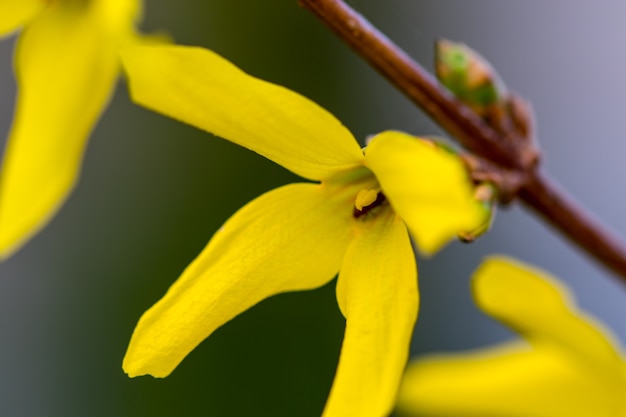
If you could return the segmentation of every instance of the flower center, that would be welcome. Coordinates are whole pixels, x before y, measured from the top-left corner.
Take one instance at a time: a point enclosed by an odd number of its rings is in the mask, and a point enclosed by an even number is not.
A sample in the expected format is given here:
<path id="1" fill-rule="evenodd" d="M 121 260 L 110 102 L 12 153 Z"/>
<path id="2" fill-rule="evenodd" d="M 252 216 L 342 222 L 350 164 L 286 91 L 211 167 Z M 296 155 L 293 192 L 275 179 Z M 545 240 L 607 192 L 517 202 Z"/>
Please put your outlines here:
<path id="1" fill-rule="evenodd" d="M 356 219 L 368 213 L 375 208 L 381 205 L 386 199 L 384 195 L 380 190 L 368 189 L 363 189 L 359 191 L 356 197 L 354 206 L 353 215 Z"/>

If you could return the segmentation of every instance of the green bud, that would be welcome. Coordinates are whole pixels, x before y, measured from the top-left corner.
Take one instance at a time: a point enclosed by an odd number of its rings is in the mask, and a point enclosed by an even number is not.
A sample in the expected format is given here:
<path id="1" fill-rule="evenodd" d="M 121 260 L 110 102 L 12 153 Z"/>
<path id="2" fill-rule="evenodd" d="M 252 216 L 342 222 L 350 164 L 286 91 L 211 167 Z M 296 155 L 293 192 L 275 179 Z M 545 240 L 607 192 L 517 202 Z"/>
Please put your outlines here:
<path id="1" fill-rule="evenodd" d="M 488 107 L 501 104 L 506 100 L 507 94 L 506 87 L 498 75 L 488 62 L 478 53 L 464 44 L 452 42 L 447 40 L 438 40 L 436 44 L 435 61 L 436 75 L 440 82 L 447 88 L 460 100 L 480 114 L 484 114 Z"/>
<path id="2" fill-rule="evenodd" d="M 474 198 L 484 206 L 485 210 L 485 218 L 482 224 L 477 229 L 469 231 L 462 232 L 458 234 L 459 240 L 466 243 L 471 243 L 490 230 L 495 215 L 497 204 L 497 189 L 495 185 L 489 182 L 484 182 L 477 185 L 475 188 Z"/>

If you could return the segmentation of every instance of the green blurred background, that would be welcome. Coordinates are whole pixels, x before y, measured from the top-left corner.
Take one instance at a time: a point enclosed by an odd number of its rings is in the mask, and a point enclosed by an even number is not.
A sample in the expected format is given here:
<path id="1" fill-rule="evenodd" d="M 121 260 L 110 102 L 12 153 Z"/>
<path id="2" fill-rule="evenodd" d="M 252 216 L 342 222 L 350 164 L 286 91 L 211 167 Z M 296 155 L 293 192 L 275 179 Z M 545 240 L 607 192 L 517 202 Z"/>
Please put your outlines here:
<path id="1" fill-rule="evenodd" d="M 293 174 L 251 152 L 131 104 L 123 82 L 92 137 L 85 158 L 82 178 L 74 193 L 54 220 L 21 251 L 0 265 L 0 416 L 272 416 L 319 416 L 334 374 L 345 323 L 335 303 L 334 281 L 319 290 L 274 296 L 224 326 L 196 349 L 170 377 L 128 379 L 121 370 L 121 360 L 134 325 L 142 312 L 159 298 L 225 219 L 248 200 L 274 187 L 297 180 Z M 509 85 L 534 103 L 547 170 L 619 233 L 626 233 L 626 197 L 623 191 L 625 141 L 626 53 L 625 5 L 619 1 L 541 1 L 511 2 L 446 0 L 356 0 L 351 3 L 424 65 L 431 67 L 433 42 L 438 36 L 466 42 L 492 61 Z M 425 135 L 443 135 L 440 130 L 293 0 L 146 1 L 144 31 L 166 30 L 178 43 L 211 47 L 253 75 L 281 84 L 310 97 L 341 119 L 359 139 L 389 128 Z M 491 233 L 472 245 L 452 244 L 431 260 L 419 260 L 422 307 L 411 353 L 476 347 L 511 337 L 505 329 L 483 317 L 472 305 L 467 278 L 485 254 L 506 253 L 550 270 L 571 284 L 581 304 L 626 340 L 626 294 L 611 275 L 587 259 L 525 210 L 515 207 L 501 212 Z M 11 67 L 12 39 L 0 41 L 0 146 L 9 128 L 15 90 Z"/>

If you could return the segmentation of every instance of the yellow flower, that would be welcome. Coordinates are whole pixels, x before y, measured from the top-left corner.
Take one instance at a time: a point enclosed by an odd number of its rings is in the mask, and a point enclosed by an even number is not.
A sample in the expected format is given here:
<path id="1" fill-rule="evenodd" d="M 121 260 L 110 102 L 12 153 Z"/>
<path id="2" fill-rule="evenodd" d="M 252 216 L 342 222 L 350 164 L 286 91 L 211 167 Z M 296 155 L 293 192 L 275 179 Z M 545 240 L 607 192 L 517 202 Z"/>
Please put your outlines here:
<path id="1" fill-rule="evenodd" d="M 23 26 L 17 43 L 15 65 L 18 93 L 14 120 L 0 174 L 0 259 L 7 257 L 47 223 L 67 197 L 77 179 L 83 153 L 89 135 L 110 97 L 116 82 L 120 68 L 118 49 L 121 44 L 135 35 L 133 22 L 140 12 L 140 0 L 0 0 L 0 37 L 8 35 Z"/>
<path id="2" fill-rule="evenodd" d="M 419 360 L 409 366 L 399 395 L 398 408 L 404 415 L 438 417 L 590 417 L 626 417 L 626 365 L 616 344 L 604 329 L 575 307 L 567 291 L 553 278 L 546 273 L 506 258 L 494 257 L 485 262 L 473 276 L 474 296 L 479 307 L 488 314 L 520 334 L 526 340 L 512 342 L 471 353 L 439 356 Z"/>
<path id="3" fill-rule="evenodd" d="M 473 200 L 471 185 L 458 158 L 434 146 L 403 133 L 388 131 L 375 136 L 364 153 L 348 130 L 330 114 L 311 101 L 287 89 L 253 78 L 211 51 L 196 47 L 129 47 L 122 55 L 135 102 L 220 136 L 263 155 L 303 177 L 321 183 L 297 183 L 277 188 L 251 201 L 230 218 L 160 301 L 143 315 L 134 332 L 122 366 L 130 376 L 148 374 L 165 378 L 191 350 L 220 326 L 267 297 L 282 292 L 318 288 L 331 280 L 340 270 L 336 297 L 347 324 L 338 370 L 324 416 L 384 416 L 391 410 L 408 353 L 408 348 L 418 308 L 417 272 L 407 227 L 424 253 L 432 253 L 460 230 L 472 229 L 485 218 L 482 207 Z"/>

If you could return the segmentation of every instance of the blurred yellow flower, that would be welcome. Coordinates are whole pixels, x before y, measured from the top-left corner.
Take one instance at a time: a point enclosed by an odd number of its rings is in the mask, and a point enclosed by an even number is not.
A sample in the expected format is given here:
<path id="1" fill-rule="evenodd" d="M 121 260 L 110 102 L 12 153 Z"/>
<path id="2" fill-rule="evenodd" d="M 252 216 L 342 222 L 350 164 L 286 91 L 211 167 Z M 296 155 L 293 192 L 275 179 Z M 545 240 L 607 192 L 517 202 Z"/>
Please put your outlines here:
<path id="1" fill-rule="evenodd" d="M 450 417 L 626 417 L 626 364 L 616 343 L 605 329 L 576 308 L 566 289 L 545 272 L 502 257 L 492 257 L 478 269 L 473 278 L 474 296 L 479 307 L 486 313 L 520 334 L 525 339 L 465 354 L 440 355 L 419 360 L 409 366 L 399 394 L 398 409 L 403 416 Z"/>
<path id="2" fill-rule="evenodd" d="M 18 88 L 18 94 L 13 125 L 8 140 L 0 175 L 0 259 L 7 257 L 46 224 L 66 199 L 77 179 L 85 146 L 90 133 L 112 94 L 120 69 L 118 50 L 121 44 L 135 36 L 133 22 L 140 12 L 140 0 L 0 0 L 0 37 L 8 35 L 22 27 L 17 43 L 14 63 Z"/>
<path id="3" fill-rule="evenodd" d="M 339 365 L 324 416 L 384 416 L 391 410 L 407 358 L 409 344 L 418 308 L 417 272 L 407 227 L 423 252 L 431 254 L 459 231 L 473 229 L 486 218 L 482 206 L 474 200 L 470 181 L 459 158 L 424 141 L 399 132 L 388 131 L 375 136 L 363 152 L 349 131 L 329 113 L 309 100 L 285 88 L 253 78 L 213 52 L 195 47 L 128 47 L 122 54 L 134 101 L 249 148 L 301 176 L 321 183 L 299 183 L 283 186 L 258 197 L 233 214 L 162 299 L 143 315 L 134 332 L 122 366 L 130 376 L 146 374 L 165 378 L 187 354 L 221 325 L 271 295 L 288 291 L 311 289 L 324 285 L 339 272 L 336 297 L 347 324 Z"/>

